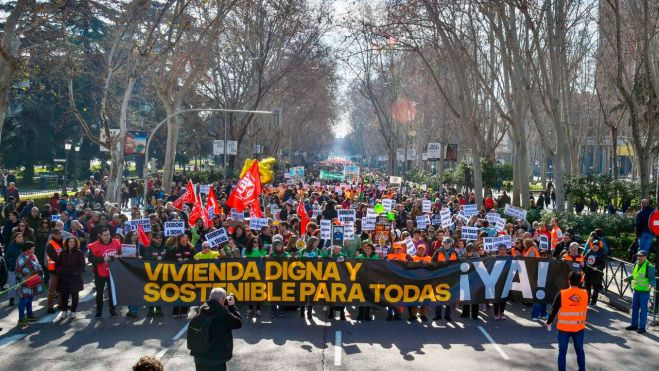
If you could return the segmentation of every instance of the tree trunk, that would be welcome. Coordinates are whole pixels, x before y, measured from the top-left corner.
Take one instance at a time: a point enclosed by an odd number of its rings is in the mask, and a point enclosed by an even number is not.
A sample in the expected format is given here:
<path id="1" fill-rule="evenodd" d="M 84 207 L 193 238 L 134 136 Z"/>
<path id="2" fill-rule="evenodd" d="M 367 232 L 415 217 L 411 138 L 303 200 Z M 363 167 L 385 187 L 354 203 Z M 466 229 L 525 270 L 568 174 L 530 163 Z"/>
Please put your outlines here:
<path id="1" fill-rule="evenodd" d="M 482 172 L 480 160 L 480 155 L 475 145 L 472 149 L 472 155 L 474 172 L 473 181 L 474 184 L 475 202 L 478 206 L 483 204 L 483 187 Z"/>
<path id="2" fill-rule="evenodd" d="M 119 123 L 120 134 L 117 143 L 114 143 L 110 153 L 111 158 L 109 182 L 106 197 L 108 201 L 117 203 L 121 201 L 121 186 L 123 178 L 124 158 L 124 147 L 127 134 L 127 120 L 129 105 L 136 80 L 132 75 L 128 80 L 124 93 L 120 112 Z"/>
<path id="3" fill-rule="evenodd" d="M 168 120 L 167 125 L 167 138 L 165 154 L 165 160 L 163 164 L 164 173 L 163 174 L 162 185 L 163 191 L 167 193 L 171 190 L 171 186 L 175 169 L 176 147 L 177 147 L 178 137 L 181 121 L 181 115 L 175 115 Z M 181 104 L 181 98 L 176 94 L 173 101 L 166 101 L 161 98 L 162 103 L 165 107 L 168 116 L 172 115 L 180 110 Z"/>
<path id="4" fill-rule="evenodd" d="M 541 154 L 540 164 L 541 180 L 541 184 L 543 189 L 547 189 L 547 163 L 548 159 L 547 158 L 546 151 L 542 148 L 540 148 Z"/>
<path id="5" fill-rule="evenodd" d="M 613 174 L 612 175 L 615 180 L 617 180 L 619 175 L 618 163 L 617 154 L 617 128 L 612 126 L 611 131 L 611 137 L 612 147 L 611 152 L 612 154 L 611 158 L 612 166 L 612 170 Z"/>

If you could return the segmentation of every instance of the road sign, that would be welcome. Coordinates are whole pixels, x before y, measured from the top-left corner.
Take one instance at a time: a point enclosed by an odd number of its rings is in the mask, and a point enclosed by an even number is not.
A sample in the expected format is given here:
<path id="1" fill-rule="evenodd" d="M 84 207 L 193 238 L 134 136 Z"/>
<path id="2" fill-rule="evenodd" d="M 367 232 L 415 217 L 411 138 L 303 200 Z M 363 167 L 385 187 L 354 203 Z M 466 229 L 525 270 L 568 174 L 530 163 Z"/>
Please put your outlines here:
<path id="1" fill-rule="evenodd" d="M 651 232 L 659 236 L 659 210 L 655 210 L 651 215 L 648 221 L 648 225 Z"/>
<path id="2" fill-rule="evenodd" d="M 213 140 L 213 155 L 220 155 L 224 154 L 224 141 L 222 140 Z"/>
<path id="3" fill-rule="evenodd" d="M 227 140 L 227 154 L 230 155 L 237 155 L 237 148 L 238 146 L 237 141 L 233 141 L 229 140 L 228 142 Z"/>

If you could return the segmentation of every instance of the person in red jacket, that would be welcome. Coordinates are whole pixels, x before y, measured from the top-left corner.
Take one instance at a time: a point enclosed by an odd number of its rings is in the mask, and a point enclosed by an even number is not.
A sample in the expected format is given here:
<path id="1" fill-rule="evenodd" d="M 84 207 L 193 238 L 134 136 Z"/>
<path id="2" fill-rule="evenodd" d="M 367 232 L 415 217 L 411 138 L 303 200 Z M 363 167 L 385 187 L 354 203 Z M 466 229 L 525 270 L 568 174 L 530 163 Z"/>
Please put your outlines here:
<path id="1" fill-rule="evenodd" d="M 109 303 L 110 313 L 111 317 L 117 317 L 116 309 L 113 303 L 112 295 L 112 291 L 110 287 L 108 262 L 120 253 L 120 241 L 116 239 L 112 239 L 109 229 L 104 227 L 99 230 L 99 240 L 88 245 L 89 253 L 88 258 L 94 269 L 95 277 L 96 301 L 96 318 L 102 318 L 103 298 L 103 291 L 106 285 L 108 287 Z"/>
<path id="2" fill-rule="evenodd" d="M 489 211 L 494 208 L 496 204 L 491 194 L 488 194 L 488 195 L 484 202 L 484 205 L 487 211 Z"/>

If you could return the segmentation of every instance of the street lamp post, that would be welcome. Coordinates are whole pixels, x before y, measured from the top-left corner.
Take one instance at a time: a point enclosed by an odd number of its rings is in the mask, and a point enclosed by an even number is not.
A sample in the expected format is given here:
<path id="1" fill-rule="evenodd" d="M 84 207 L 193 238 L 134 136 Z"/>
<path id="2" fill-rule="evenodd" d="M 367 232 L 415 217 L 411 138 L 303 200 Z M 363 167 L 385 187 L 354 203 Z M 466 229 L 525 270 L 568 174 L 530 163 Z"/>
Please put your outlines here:
<path id="1" fill-rule="evenodd" d="M 63 189 L 66 190 L 67 186 L 68 166 L 68 161 L 69 153 L 72 147 L 72 143 L 71 140 L 67 139 L 64 146 L 65 152 L 64 176 L 63 183 Z"/>
<path id="2" fill-rule="evenodd" d="M 74 152 L 75 157 L 74 162 L 73 183 L 73 186 L 77 192 L 77 186 L 78 170 L 78 166 L 79 154 L 81 147 L 79 143 L 74 144 Z"/>

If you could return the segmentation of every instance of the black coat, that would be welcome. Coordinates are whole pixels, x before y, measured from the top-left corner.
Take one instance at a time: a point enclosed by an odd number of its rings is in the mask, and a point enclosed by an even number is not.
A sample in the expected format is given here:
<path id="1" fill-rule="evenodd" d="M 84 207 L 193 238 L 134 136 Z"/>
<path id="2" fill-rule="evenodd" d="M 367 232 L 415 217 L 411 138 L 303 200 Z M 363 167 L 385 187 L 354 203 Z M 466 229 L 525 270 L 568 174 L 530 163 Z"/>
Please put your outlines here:
<path id="1" fill-rule="evenodd" d="M 58 291 L 83 291 L 83 284 L 82 273 L 84 272 L 86 263 L 83 252 L 78 249 L 73 250 L 63 250 L 60 254 L 56 262 L 56 273 L 58 276 L 58 280 L 57 285 Z"/>
<path id="2" fill-rule="evenodd" d="M 218 365 L 224 363 L 232 358 L 233 346 L 233 341 L 232 330 L 241 328 L 242 324 L 241 317 L 235 306 L 225 307 L 221 305 L 213 299 L 210 299 L 199 308 L 202 312 L 213 317 L 210 330 L 212 344 L 210 350 L 207 352 L 199 354 L 191 353 L 194 357 L 196 364 L 209 366 Z"/>

